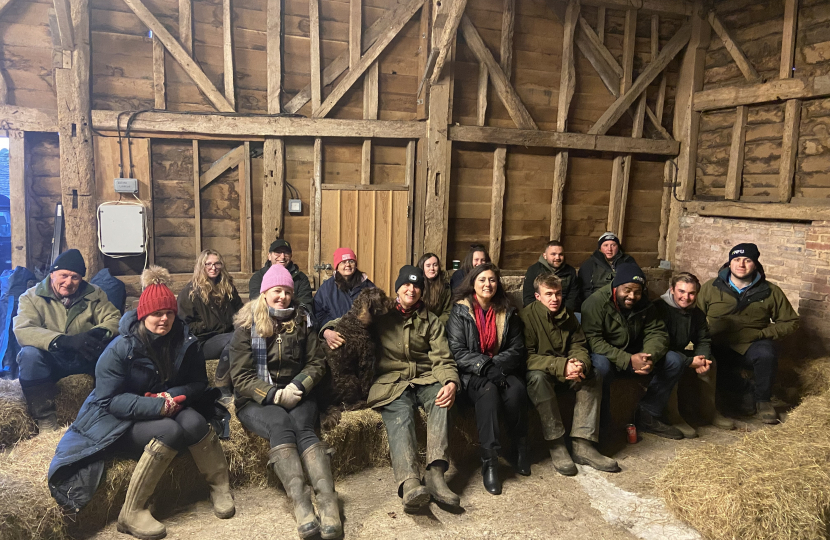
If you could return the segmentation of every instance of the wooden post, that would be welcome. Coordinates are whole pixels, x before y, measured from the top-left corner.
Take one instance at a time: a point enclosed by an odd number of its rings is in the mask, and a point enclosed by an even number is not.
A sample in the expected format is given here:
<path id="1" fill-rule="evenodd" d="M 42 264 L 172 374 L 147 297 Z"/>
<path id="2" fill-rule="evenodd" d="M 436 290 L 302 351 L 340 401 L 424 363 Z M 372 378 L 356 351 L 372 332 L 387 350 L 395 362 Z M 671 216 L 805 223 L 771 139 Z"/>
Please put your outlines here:
<path id="1" fill-rule="evenodd" d="M 179 40 L 187 53 L 192 56 L 193 52 L 193 35 L 192 12 L 192 0 L 179 0 L 178 4 L 179 8 L 178 12 L 179 32 Z"/>
<path id="2" fill-rule="evenodd" d="M 784 130 L 782 142 L 782 150 L 779 175 L 778 194 L 778 198 L 779 202 L 790 202 L 793 192 L 794 176 L 798 146 L 801 111 L 801 101 L 796 99 L 786 101 L 785 109 Z"/>
<path id="3" fill-rule="evenodd" d="M 422 4 L 419 25 L 418 73 L 423 78 L 427 70 L 427 65 L 431 49 L 430 45 L 431 27 L 431 12 L 432 2 L 428 0 Z M 427 116 L 427 105 L 429 85 L 424 85 L 420 94 L 417 98 L 416 105 L 416 120 L 426 120 Z"/>
<path id="4" fill-rule="evenodd" d="M 744 161 L 744 150 L 745 142 L 747 114 L 748 106 L 738 106 L 736 112 L 736 119 L 732 130 L 730 154 L 725 189 L 725 199 L 730 200 L 740 200 L 741 184 Z"/>
<path id="5" fill-rule="evenodd" d="M 486 64 L 482 63 L 479 63 L 478 83 L 477 94 L 477 126 L 484 126 L 486 120 L 487 98 L 487 94 L 489 78 Z"/>
<path id="6" fill-rule="evenodd" d="M 785 0 L 784 26 L 782 40 L 782 48 L 780 64 L 779 78 L 786 79 L 792 77 L 796 40 L 796 35 L 798 16 L 798 0 Z"/>
<path id="7" fill-rule="evenodd" d="M 262 238 L 261 247 L 261 262 L 267 260 L 269 246 L 274 239 L 284 237 L 283 222 L 285 180 L 284 154 L 285 150 L 283 138 L 266 138 L 263 147 L 264 180 L 263 185 L 261 223 Z M 279 114 L 281 110 L 281 54 L 282 0 L 267 0 L 267 94 L 269 114 Z"/>
<path id="8" fill-rule="evenodd" d="M 242 159 L 239 163 L 239 194 L 240 216 L 240 263 L 241 267 L 240 271 L 244 273 L 252 273 L 252 206 L 251 187 L 252 187 L 251 176 L 250 142 L 243 143 L 244 154 Z"/>
<path id="9" fill-rule="evenodd" d="M 502 146 L 495 150 L 494 154 L 493 175 L 491 202 L 489 254 L 493 263 L 498 265 L 501 251 L 503 216 L 504 200 L 506 177 L 506 147 Z"/>
<path id="10" fill-rule="evenodd" d="M 194 231 L 195 246 L 198 252 L 202 251 L 201 211 L 201 174 L 199 140 L 192 140 L 193 185 L 194 195 Z"/>
<path id="11" fill-rule="evenodd" d="M 322 170 L 323 162 L 322 139 L 317 137 L 314 142 L 313 159 L 313 176 L 311 184 L 310 201 L 309 234 L 309 253 L 308 272 L 312 277 L 312 286 L 316 290 L 320 283 L 320 271 L 317 269 L 321 262 L 321 228 L 322 186 Z"/>
<path id="12" fill-rule="evenodd" d="M 154 109 L 166 109 L 166 82 L 165 59 L 165 50 L 163 44 L 154 34 L 153 39 L 153 74 L 154 96 Z"/>
<path id="13" fill-rule="evenodd" d="M 234 76 L 234 62 L 233 39 L 232 15 L 231 0 L 222 0 L 223 24 L 223 39 L 224 79 L 224 95 L 228 102 L 235 111 L 236 108 L 236 102 Z"/>
<path id="14" fill-rule="evenodd" d="M 29 263 L 28 236 L 28 195 L 26 187 L 26 154 L 25 131 L 9 131 L 9 174 L 11 233 L 11 248 L 12 268 L 19 266 L 28 267 Z"/>
<path id="15" fill-rule="evenodd" d="M 374 62 L 367 71 L 364 77 L 363 102 L 363 120 L 378 120 L 379 97 L 378 95 L 379 89 L 379 71 L 378 62 Z M 361 165 L 361 184 L 366 185 L 371 184 L 371 167 L 372 145 L 371 139 L 367 139 L 363 141 Z"/>
<path id="16" fill-rule="evenodd" d="M 322 99 L 321 72 L 320 31 L 319 0 L 309 0 L 310 67 L 312 111 L 316 111 L 320 107 Z"/>
<path id="17" fill-rule="evenodd" d="M 416 168 L 416 140 L 407 142 L 405 164 L 405 184 L 408 188 L 407 203 L 407 227 L 406 250 L 410 265 L 416 262 L 413 258 L 413 220 Z"/>
<path id="18" fill-rule="evenodd" d="M 354 70 L 362 54 L 362 0 L 350 0 L 349 11 L 349 68 Z"/>
<path id="19" fill-rule="evenodd" d="M 55 75 L 58 110 L 58 128 L 60 139 L 60 162 L 62 199 L 64 210 L 66 244 L 71 248 L 79 249 L 87 265 L 88 276 L 93 276 L 102 268 L 103 263 L 97 244 L 97 199 L 94 180 L 94 149 L 91 129 L 90 82 L 90 52 L 89 7 L 88 0 L 70 0 L 75 49 L 70 53 L 71 67 L 55 69 Z"/>

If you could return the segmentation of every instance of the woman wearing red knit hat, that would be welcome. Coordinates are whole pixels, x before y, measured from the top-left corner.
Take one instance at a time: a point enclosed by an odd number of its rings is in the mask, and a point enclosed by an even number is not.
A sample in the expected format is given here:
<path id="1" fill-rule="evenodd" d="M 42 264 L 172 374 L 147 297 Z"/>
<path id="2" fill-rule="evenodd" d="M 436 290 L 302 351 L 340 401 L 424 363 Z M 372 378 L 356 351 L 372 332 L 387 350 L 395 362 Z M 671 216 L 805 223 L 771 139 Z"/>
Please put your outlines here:
<path id="1" fill-rule="evenodd" d="M 314 314 L 320 329 L 331 321 L 339 318 L 346 314 L 361 290 L 375 286 L 368 278 L 366 274 L 358 270 L 356 254 L 349 248 L 338 248 L 334 253 L 333 261 L 334 275 L 322 283 L 314 297 Z M 323 335 L 329 347 L 333 349 L 343 344 L 342 336 L 333 330 L 329 329 L 324 331 Z"/>
<path id="2" fill-rule="evenodd" d="M 49 484 L 52 494 L 65 510 L 78 511 L 91 499 L 99 484 L 105 461 L 118 453 L 132 454 L 138 459 L 117 524 L 118 531 L 144 539 L 160 539 L 166 535 L 165 526 L 154 519 L 146 505 L 158 482 L 172 460 L 180 452 L 188 450 L 209 485 L 215 514 L 220 518 L 231 518 L 236 511 L 229 487 L 228 465 L 216 434 L 203 415 L 193 408 L 205 397 L 207 382 L 204 358 L 186 324 L 177 315 L 176 298 L 166 284 L 171 279 L 166 269 L 151 265 L 142 275 L 143 290 L 136 310 L 125 313 L 119 324 L 120 334 L 104 351 L 97 363 L 95 387 L 59 444 L 49 469 Z"/>

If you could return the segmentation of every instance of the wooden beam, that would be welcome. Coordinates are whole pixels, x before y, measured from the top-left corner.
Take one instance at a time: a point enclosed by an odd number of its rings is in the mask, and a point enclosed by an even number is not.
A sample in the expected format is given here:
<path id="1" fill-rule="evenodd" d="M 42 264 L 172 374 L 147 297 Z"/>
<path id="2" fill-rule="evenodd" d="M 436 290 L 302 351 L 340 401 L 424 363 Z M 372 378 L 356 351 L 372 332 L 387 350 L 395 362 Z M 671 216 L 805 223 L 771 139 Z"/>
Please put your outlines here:
<path id="1" fill-rule="evenodd" d="M 318 110 L 322 102 L 321 58 L 320 41 L 320 29 L 319 0 L 309 0 L 310 69 L 311 87 L 311 96 L 312 110 Z"/>
<path id="2" fill-rule="evenodd" d="M 449 141 L 468 142 L 535 147 L 543 147 L 564 150 L 582 150 L 619 153 L 674 156 L 678 154 L 680 146 L 678 142 L 673 140 L 635 139 L 629 137 L 599 136 L 577 133 L 563 133 L 551 131 L 531 130 L 524 130 L 509 128 L 462 126 L 451 125 L 447 128 Z"/>
<path id="3" fill-rule="evenodd" d="M 798 17 L 798 8 L 799 4 L 798 0 L 785 0 L 784 23 L 782 42 L 782 47 L 779 76 L 782 79 L 792 78 L 793 74 L 794 56 L 795 52 Z"/>
<path id="4" fill-rule="evenodd" d="M 647 116 L 655 128 L 662 137 L 666 139 L 672 139 L 671 134 L 663 127 L 661 122 L 656 114 L 651 109 L 647 104 L 645 109 Z"/>
<path id="5" fill-rule="evenodd" d="M 74 33 L 69 0 L 53 0 L 53 3 L 60 33 L 61 44 L 64 51 L 70 51 L 75 49 Z"/>
<path id="6" fill-rule="evenodd" d="M 624 94 L 631 88 L 633 79 L 633 68 L 636 39 L 637 11 L 629 8 L 625 13 L 623 44 L 623 53 L 621 65 L 622 71 L 620 87 L 621 94 Z"/>
<path id="7" fill-rule="evenodd" d="M 514 89 L 486 46 L 475 28 L 466 15 L 463 15 L 461 23 L 461 29 L 462 35 L 478 61 L 486 65 L 498 96 L 516 125 L 521 129 L 539 129 Z"/>
<path id="8" fill-rule="evenodd" d="M 660 222 L 658 232 L 658 258 L 661 260 L 668 260 L 667 247 L 667 238 L 671 216 L 672 195 L 674 183 L 675 164 L 668 160 L 664 163 L 662 192 L 661 203 Z"/>
<path id="9" fill-rule="evenodd" d="M 489 254 L 494 264 L 499 265 L 502 237 L 503 217 L 506 176 L 505 170 L 506 166 L 506 147 L 498 147 L 494 153 L 493 175 L 491 199 L 490 228 L 489 236 L 490 240 L 489 247 Z"/>
<path id="10" fill-rule="evenodd" d="M 604 44 L 599 35 L 594 32 L 584 17 L 580 16 L 578 21 L 580 30 L 582 34 L 590 43 L 592 48 L 596 50 L 601 55 L 605 62 L 613 71 L 618 77 L 622 77 L 624 71 L 622 66 L 616 60 L 614 56 Z"/>
<path id="11" fill-rule="evenodd" d="M 165 50 L 163 45 L 159 39 L 154 35 L 153 40 L 153 75 L 154 97 L 154 108 L 158 110 L 166 109 L 166 81 L 165 58 Z"/>
<path id="12" fill-rule="evenodd" d="M 362 53 L 362 0 L 350 0 L 349 11 L 349 69 L 354 69 L 357 65 Z"/>
<path id="13" fill-rule="evenodd" d="M 751 105 L 782 101 L 793 99 L 816 99 L 830 96 L 830 75 L 818 75 L 820 76 L 773 80 L 766 83 L 743 86 L 731 86 L 696 92 L 694 96 L 694 110 L 700 112 L 720 109 L 731 108 L 741 105 Z"/>
<path id="14" fill-rule="evenodd" d="M 768 219 L 786 221 L 821 221 L 830 220 L 830 205 L 799 203 L 794 202 L 786 203 L 759 203 L 716 201 L 712 202 L 706 201 L 692 201 L 685 203 L 685 211 L 703 216 L 711 216 L 733 218 Z"/>
<path id="15" fill-rule="evenodd" d="M 372 185 L 356 184 L 323 183 L 320 188 L 324 191 L 408 191 L 406 184 L 376 184 Z"/>
<path id="16" fill-rule="evenodd" d="M 340 82 L 332 91 L 319 107 L 313 107 L 313 117 L 318 118 L 325 117 L 351 87 L 376 60 L 383 51 L 418 10 L 425 0 L 408 0 L 397 9 L 390 25 L 380 36 L 361 58 L 355 68 L 349 70 Z M 318 0 L 309 0 L 315 2 Z"/>
<path id="17" fill-rule="evenodd" d="M 430 81 L 431 85 L 436 84 L 440 77 L 458 28 L 468 0 L 443 0 L 451 5 L 446 12 L 447 18 L 443 26 L 443 30 L 439 40 L 436 45 L 438 52 L 437 58 L 431 74 Z"/>
<path id="18" fill-rule="evenodd" d="M 252 223 L 251 165 L 250 160 L 250 143 L 246 142 L 242 144 L 243 152 L 243 156 L 239 163 L 239 195 L 240 217 L 240 264 L 242 272 L 250 273 L 253 272 L 252 263 L 252 238 L 253 234 Z"/>
<path id="19" fill-rule="evenodd" d="M 266 59 L 268 114 L 277 114 L 281 113 L 282 71 L 281 41 L 282 29 L 282 0 L 267 0 L 266 27 Z"/>
<path id="20" fill-rule="evenodd" d="M 364 120 L 377 120 L 379 99 L 378 93 L 379 89 L 379 77 L 378 62 L 374 62 L 364 77 L 363 104 L 363 116 Z M 371 183 L 372 141 L 368 139 L 363 141 L 361 157 L 361 183 L 367 185 Z"/>
<path id="21" fill-rule="evenodd" d="M 778 198 L 780 202 L 788 202 L 792 199 L 794 176 L 798 147 L 801 112 L 801 100 L 788 100 L 785 107 L 784 129 L 782 143 L 782 150 L 779 174 L 778 193 Z"/>
<path id="22" fill-rule="evenodd" d="M 284 201 L 285 185 L 285 151 L 283 139 L 267 138 L 264 143 L 263 150 L 264 179 L 263 186 L 261 219 L 262 223 L 262 242 L 261 251 L 263 264 L 267 257 L 270 244 L 273 240 L 284 236 L 284 221 L 283 214 L 285 205 Z"/>
<path id="23" fill-rule="evenodd" d="M 407 200 L 407 232 L 406 245 L 407 259 L 410 264 L 414 264 L 418 260 L 413 260 L 414 250 L 414 229 L 413 225 L 416 170 L 416 141 L 409 141 L 407 144 L 405 158 L 405 172 L 404 183 L 407 188 L 408 193 Z"/>
<path id="24" fill-rule="evenodd" d="M 646 67 L 632 84 L 629 90 L 619 97 L 601 116 L 593 126 L 589 129 L 588 133 L 601 135 L 607 132 L 636 100 L 639 96 L 689 41 L 691 33 L 691 26 L 686 22 L 661 51 L 657 58 Z"/>
<path id="25" fill-rule="evenodd" d="M 312 277 L 312 286 L 316 289 L 320 283 L 320 275 L 317 266 L 321 264 L 321 222 L 322 200 L 322 177 L 323 159 L 322 138 L 315 138 L 313 154 L 313 172 L 310 195 L 309 240 L 308 266 L 307 271 Z"/>
<path id="26" fill-rule="evenodd" d="M 210 168 L 205 173 L 200 175 L 200 190 L 204 190 L 207 186 L 227 170 L 237 167 L 244 158 L 244 144 L 229 151 L 218 160 L 214 162 Z"/>
<path id="27" fill-rule="evenodd" d="M 620 10 L 635 9 L 650 13 L 661 13 L 677 15 L 688 16 L 693 14 L 693 2 L 682 0 L 582 0 L 582 5 L 587 5 Z"/>
<path id="28" fill-rule="evenodd" d="M 193 52 L 193 33 L 192 10 L 192 0 L 178 0 L 178 13 L 179 35 L 179 41 L 188 55 L 192 56 Z"/>
<path id="29" fill-rule="evenodd" d="M 224 112 L 233 112 L 233 107 L 217 89 L 183 47 L 147 8 L 141 0 L 123 0 L 133 13 L 158 37 L 173 57 L 182 67 L 199 89 L 218 110 Z"/>
<path id="30" fill-rule="evenodd" d="M 731 144 L 725 190 L 725 199 L 730 200 L 737 200 L 740 198 L 742 174 L 743 172 L 747 114 L 748 109 L 747 106 L 738 106 L 736 112 L 736 118 L 733 128 L 731 138 Z"/>
<path id="31" fill-rule="evenodd" d="M 12 130 L 8 132 L 9 140 L 9 192 L 11 227 L 11 257 L 12 269 L 18 266 L 29 267 L 28 231 L 29 219 L 29 199 L 26 186 L 26 178 L 27 172 L 25 132 Z"/>
<path id="32" fill-rule="evenodd" d="M 714 10 L 709 12 L 708 19 L 712 28 L 721 39 L 727 52 L 731 55 L 746 79 L 750 82 L 758 82 L 761 80 L 760 76 L 746 56 L 729 31 L 723 24 L 717 16 Z"/>
<path id="33" fill-rule="evenodd" d="M 481 62 L 479 64 L 478 80 L 477 95 L 477 126 L 484 126 L 486 121 L 487 97 L 489 78 L 489 73 L 485 64 Z"/>
<path id="34" fill-rule="evenodd" d="M 231 0 L 222 0 L 223 26 L 223 69 L 224 91 L 225 98 L 234 110 L 236 109 L 236 98 L 234 76 L 234 70 L 233 28 Z"/>
<path id="35" fill-rule="evenodd" d="M 423 85 L 428 74 L 432 68 L 429 64 L 430 58 L 437 59 L 437 56 L 431 56 L 431 10 L 432 2 L 428 0 L 422 4 L 419 22 L 418 73 L 422 75 L 421 84 L 419 86 L 416 98 L 416 120 L 426 120 L 427 116 L 427 97 L 423 92 Z"/>
<path id="36" fill-rule="evenodd" d="M 606 87 L 615 97 L 619 96 L 619 87 L 622 68 L 598 36 L 585 21 L 584 17 L 579 18 L 579 27 L 580 31 L 576 34 L 575 43 L 582 53 L 589 61 L 597 72 Z M 560 20 L 564 22 L 564 8 Z M 549 0 L 549 4 L 557 1 Z"/>
<path id="37" fill-rule="evenodd" d="M 604 43 L 606 20 L 606 7 L 599 7 L 597 10 L 597 28 L 596 33 L 601 43 Z"/>
<path id="38" fill-rule="evenodd" d="M 202 250 L 201 211 L 201 171 L 199 141 L 194 139 L 192 142 L 192 154 L 194 213 L 194 237 L 196 250 L 200 253 Z"/>
<path id="39" fill-rule="evenodd" d="M 515 24 L 515 0 L 503 0 L 503 10 L 501 34 L 500 49 L 500 60 L 499 64 L 507 79 L 511 79 L 513 60 L 513 47 L 512 47 Z"/>
<path id="40" fill-rule="evenodd" d="M 0 129 L 26 131 L 58 132 L 58 118 L 57 111 L 22 107 L 11 105 L 0 105 Z"/>

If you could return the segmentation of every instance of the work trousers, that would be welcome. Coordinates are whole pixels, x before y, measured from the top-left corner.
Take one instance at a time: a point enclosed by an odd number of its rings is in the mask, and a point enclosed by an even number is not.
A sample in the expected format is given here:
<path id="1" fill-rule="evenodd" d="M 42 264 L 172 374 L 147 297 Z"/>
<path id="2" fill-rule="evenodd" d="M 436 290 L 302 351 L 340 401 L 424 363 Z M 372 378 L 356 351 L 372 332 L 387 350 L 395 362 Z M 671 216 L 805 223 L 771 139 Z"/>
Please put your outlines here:
<path id="1" fill-rule="evenodd" d="M 561 416 L 556 395 L 557 388 L 560 392 L 571 390 L 575 391 L 576 401 L 574 409 L 571 433 L 571 437 L 576 437 L 598 443 L 599 433 L 600 407 L 602 396 L 602 380 L 595 370 L 591 372 L 587 378 L 578 382 L 570 381 L 563 383 L 548 373 L 538 370 L 531 370 L 526 373 L 528 395 L 539 413 L 545 440 L 554 440 L 564 436 L 565 428 Z"/>
<path id="2" fill-rule="evenodd" d="M 713 352 L 720 368 L 720 372 L 717 383 L 720 391 L 735 393 L 745 393 L 754 392 L 756 402 L 770 402 L 772 395 L 772 388 L 775 380 L 778 364 L 778 353 L 772 340 L 764 339 L 751 344 L 746 353 L 742 355 L 727 347 L 716 347 Z M 741 375 L 743 370 L 752 370 L 754 379 L 748 380 Z"/>

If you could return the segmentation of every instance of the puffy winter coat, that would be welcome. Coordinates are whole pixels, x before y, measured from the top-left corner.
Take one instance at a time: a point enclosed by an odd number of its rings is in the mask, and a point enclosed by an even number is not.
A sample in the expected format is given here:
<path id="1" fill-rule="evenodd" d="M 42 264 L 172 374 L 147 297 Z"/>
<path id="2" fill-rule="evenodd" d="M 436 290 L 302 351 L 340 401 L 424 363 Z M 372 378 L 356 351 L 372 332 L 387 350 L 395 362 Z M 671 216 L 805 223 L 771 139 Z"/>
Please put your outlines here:
<path id="1" fill-rule="evenodd" d="M 617 366 L 618 370 L 625 370 L 630 363 L 631 355 L 642 352 L 651 354 L 653 363 L 661 361 L 669 349 L 668 335 L 664 324 L 653 304 L 645 296 L 625 315 L 617 307 L 613 298 L 612 288 L 610 284 L 597 291 L 582 304 L 582 327 L 588 341 L 591 352 L 604 355 Z"/>
<path id="2" fill-rule="evenodd" d="M 108 345 L 97 362 L 95 387 L 83 404 L 76 419 L 61 439 L 49 468 L 48 480 L 51 494 L 63 508 L 77 512 L 90 501 L 98 486 L 104 469 L 104 461 L 111 456 L 110 448 L 135 422 L 161 419 L 163 400 L 144 396 L 146 392 L 156 393 L 167 392 L 174 396 L 185 395 L 184 407 L 198 406 L 208 386 L 205 361 L 186 324 L 179 325 L 179 331 L 183 332 L 183 342 L 176 355 L 170 380 L 163 382 L 136 333 L 139 323 L 134 309 L 125 313 L 119 325 L 120 335 Z"/>
<path id="3" fill-rule="evenodd" d="M 234 287 L 231 299 L 223 298 L 221 302 L 213 300 L 206 304 L 197 293 L 192 295 L 193 287 L 192 282 L 188 282 L 178 295 L 177 299 L 179 310 L 178 314 L 188 325 L 193 335 L 203 342 L 217 335 L 234 332 L 233 317 L 242 307 L 243 303 L 235 287 Z"/>
<path id="4" fill-rule="evenodd" d="M 767 281 L 762 268 L 759 269 L 760 279 L 740 294 L 729 283 L 730 269 L 727 263 L 720 270 L 718 276 L 703 285 L 697 299 L 697 304 L 706 315 L 714 344 L 728 347 L 743 355 L 752 343 L 761 339 L 781 339 L 795 331 L 799 323 L 798 315 L 783 292 L 778 286 Z"/>
<path id="5" fill-rule="evenodd" d="M 252 401 L 262 404 L 272 403 L 275 392 L 294 381 L 306 396 L 322 378 L 326 371 L 324 353 L 314 329 L 311 324 L 311 319 L 307 308 L 295 305 L 294 328 L 287 332 L 284 326 L 280 333 L 267 338 L 267 362 L 273 385 L 257 378 L 257 362 L 252 348 L 251 331 L 255 301 L 244 306 L 237 320 L 239 324 L 235 331 L 231 341 L 230 356 L 230 373 L 233 381 L 236 409 L 240 409 Z"/>
<path id="6" fill-rule="evenodd" d="M 348 311 L 359 294 L 364 288 L 376 287 L 368 278 L 365 273 L 362 275 L 362 281 L 347 293 L 343 292 L 337 287 L 334 277 L 329 278 L 322 283 L 314 297 L 314 314 L 317 322 L 320 327 L 324 326 L 331 321 L 341 317 Z"/>
<path id="7" fill-rule="evenodd" d="M 447 334 L 450 350 L 454 357 L 460 373 L 462 383 L 465 387 L 473 374 L 480 375 L 491 361 L 504 375 L 516 375 L 523 376 L 525 369 L 526 354 L 521 321 L 515 308 L 511 307 L 506 311 L 496 313 L 497 338 L 496 347 L 497 352 L 492 358 L 482 352 L 480 336 L 475 321 L 473 309 L 468 300 L 464 299 L 455 304 L 447 323 Z"/>
<path id="8" fill-rule="evenodd" d="M 577 311 L 580 306 L 580 286 L 576 271 L 572 266 L 566 263 L 558 268 L 555 268 L 549 264 L 542 254 L 538 261 L 529 267 L 526 273 L 523 288 L 523 305 L 526 306 L 535 301 L 535 292 L 534 281 L 541 274 L 548 274 L 552 273 L 559 277 L 562 283 L 562 289 L 565 307 L 573 311 Z"/>
<path id="9" fill-rule="evenodd" d="M 620 249 L 614 259 L 609 263 L 602 252 L 597 249 L 580 267 L 578 275 L 582 293 L 581 297 L 584 303 L 595 292 L 606 285 L 610 285 L 616 273 L 617 266 L 622 263 L 636 263 L 635 259 Z"/>
<path id="10" fill-rule="evenodd" d="M 589 373 L 592 366 L 587 346 L 587 340 L 577 319 L 569 309 L 562 307 L 557 314 L 552 314 L 542 302 L 535 301 L 522 309 L 521 316 L 524 326 L 524 339 L 528 354 L 527 369 L 543 371 L 565 383 L 565 369 L 569 359 L 576 358 L 585 365 L 585 376 Z"/>
<path id="11" fill-rule="evenodd" d="M 286 266 L 294 282 L 294 299 L 297 304 L 304 305 L 310 309 L 313 309 L 313 300 L 312 289 L 308 278 L 293 261 Z M 271 261 L 266 261 L 265 265 L 259 270 L 253 274 L 249 282 L 249 300 L 254 300 L 259 296 L 263 278 L 268 269 L 271 267 Z"/>
<path id="12" fill-rule="evenodd" d="M 694 356 L 703 356 L 708 359 L 712 359 L 711 339 L 705 314 L 697 306 L 693 306 L 689 309 L 682 309 L 677 306 L 671 296 L 672 292 L 668 291 L 653 303 L 666 327 L 669 338 L 669 349 L 680 353 L 686 356 L 690 363 Z M 693 351 L 685 350 L 690 342 L 695 346 Z"/>

